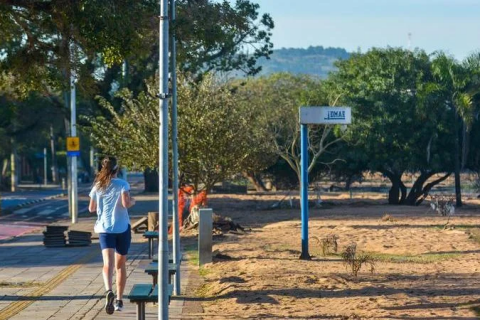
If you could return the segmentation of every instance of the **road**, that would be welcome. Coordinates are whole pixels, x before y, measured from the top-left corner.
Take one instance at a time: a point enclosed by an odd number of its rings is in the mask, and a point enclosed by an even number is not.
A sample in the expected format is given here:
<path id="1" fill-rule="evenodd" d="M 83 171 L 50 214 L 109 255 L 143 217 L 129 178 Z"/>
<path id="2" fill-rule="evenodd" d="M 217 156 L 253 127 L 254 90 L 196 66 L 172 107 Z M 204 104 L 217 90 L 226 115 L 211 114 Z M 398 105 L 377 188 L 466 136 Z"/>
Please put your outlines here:
<path id="1" fill-rule="evenodd" d="M 0 196 L 2 209 L 9 209 L 32 201 L 54 196 L 64 194 L 68 191 L 58 188 L 54 188 L 44 189 L 38 188 L 36 189 L 27 189 L 12 193 L 13 192 L 3 192 Z"/>
<path id="2" fill-rule="evenodd" d="M 11 213 L 5 214 L 0 213 L 0 240 L 3 240 L 26 233 L 43 228 L 47 225 L 60 220 L 69 218 L 68 201 L 68 197 L 64 196 L 52 198 L 52 196 L 60 195 L 66 191 L 53 188 L 51 189 L 40 189 L 21 191 L 14 193 L 2 193 L 2 210 L 9 207 Z M 79 215 L 86 212 L 88 208 L 88 195 L 91 185 L 85 184 L 79 186 L 78 209 Z M 136 174 L 128 175 L 128 180 L 131 185 L 138 184 L 143 182 L 143 176 Z M 19 204 L 30 202 L 37 200 L 43 200 L 24 207 L 18 207 Z"/>
<path id="3" fill-rule="evenodd" d="M 51 223 L 62 219 L 69 218 L 68 203 L 68 198 L 65 196 L 60 198 L 50 199 L 22 208 L 17 209 L 7 215 L 0 216 L 0 240 L 8 239 L 8 238 L 31 232 L 35 230 L 40 229 Z M 86 196 L 86 192 L 82 193 L 79 193 L 79 201 L 78 205 L 79 209 L 79 213 L 85 212 L 88 205 L 88 199 Z"/>

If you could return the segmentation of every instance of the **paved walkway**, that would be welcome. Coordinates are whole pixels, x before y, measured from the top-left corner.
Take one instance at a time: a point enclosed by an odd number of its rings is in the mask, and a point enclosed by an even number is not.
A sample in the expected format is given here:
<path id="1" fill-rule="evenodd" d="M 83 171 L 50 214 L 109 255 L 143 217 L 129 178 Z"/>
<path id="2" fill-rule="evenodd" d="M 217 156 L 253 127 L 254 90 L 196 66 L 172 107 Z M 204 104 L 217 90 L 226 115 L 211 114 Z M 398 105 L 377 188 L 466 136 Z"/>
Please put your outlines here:
<path id="1" fill-rule="evenodd" d="M 140 234 L 133 234 L 132 244 L 127 263 L 127 285 L 124 298 L 124 310 L 108 316 L 104 310 L 104 290 L 102 275 L 102 261 L 100 247 L 94 233 L 93 245 L 86 247 L 70 247 L 48 248 L 43 245 L 43 229 L 22 235 L 6 241 L 0 241 L 0 320 L 9 319 L 16 320 L 33 319 L 37 320 L 94 319 L 135 319 L 135 304 L 130 303 L 126 297 L 134 283 L 151 283 L 151 277 L 144 273 L 144 268 L 149 262 L 147 251 L 147 242 Z M 202 311 L 200 304 L 193 299 L 186 296 L 173 297 L 169 307 L 169 319 L 200 319 Z M 196 284 L 199 278 L 197 268 L 189 263 L 188 258 L 181 263 L 181 293 L 192 291 L 191 284 Z M 93 231 L 94 217 L 88 216 L 80 218 L 78 223 L 73 226 L 67 221 L 55 224 L 70 225 L 70 230 Z M 147 305 L 147 319 L 158 319 L 158 305 Z M 155 197 L 149 200 L 148 196 L 137 202 L 142 210 L 147 210 L 148 206 L 155 203 Z M 133 222 L 141 216 L 132 216 Z"/>

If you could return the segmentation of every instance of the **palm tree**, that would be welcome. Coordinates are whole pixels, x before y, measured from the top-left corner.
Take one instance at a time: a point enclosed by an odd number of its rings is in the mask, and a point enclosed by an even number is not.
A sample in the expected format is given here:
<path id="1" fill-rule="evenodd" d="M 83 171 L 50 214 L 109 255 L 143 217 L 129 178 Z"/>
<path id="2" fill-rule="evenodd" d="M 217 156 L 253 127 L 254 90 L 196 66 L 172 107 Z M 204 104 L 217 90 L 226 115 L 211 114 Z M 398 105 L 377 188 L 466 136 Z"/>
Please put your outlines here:
<path id="1" fill-rule="evenodd" d="M 455 136 L 454 164 L 455 184 L 456 204 L 457 208 L 462 206 L 460 172 L 464 167 L 467 159 L 468 151 L 469 131 L 475 118 L 476 110 L 476 106 L 474 102 L 474 96 L 480 93 L 480 89 L 478 85 L 478 76 L 480 73 L 480 53 L 473 54 L 460 63 L 453 58 L 442 52 L 437 52 L 432 63 L 433 72 L 439 90 L 444 96 L 447 109 L 453 113 Z"/>

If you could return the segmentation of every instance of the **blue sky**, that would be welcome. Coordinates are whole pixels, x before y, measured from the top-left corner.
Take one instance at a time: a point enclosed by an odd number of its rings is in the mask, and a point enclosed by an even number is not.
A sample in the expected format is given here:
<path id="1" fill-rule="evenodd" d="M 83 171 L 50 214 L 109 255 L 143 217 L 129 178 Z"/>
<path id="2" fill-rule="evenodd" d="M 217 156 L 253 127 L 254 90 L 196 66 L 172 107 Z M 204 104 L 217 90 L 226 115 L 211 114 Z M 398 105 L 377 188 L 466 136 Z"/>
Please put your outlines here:
<path id="1" fill-rule="evenodd" d="M 424 49 L 428 53 L 438 50 L 443 50 L 461 60 L 474 51 L 480 50 L 480 0 L 252 0 L 259 4 L 261 12 L 270 13 L 276 25 L 272 39 L 276 49 L 286 47 L 305 48 L 309 46 L 341 47 L 353 52 L 360 48 L 363 53 L 371 47 L 408 47 L 410 32 L 411 47 Z"/>

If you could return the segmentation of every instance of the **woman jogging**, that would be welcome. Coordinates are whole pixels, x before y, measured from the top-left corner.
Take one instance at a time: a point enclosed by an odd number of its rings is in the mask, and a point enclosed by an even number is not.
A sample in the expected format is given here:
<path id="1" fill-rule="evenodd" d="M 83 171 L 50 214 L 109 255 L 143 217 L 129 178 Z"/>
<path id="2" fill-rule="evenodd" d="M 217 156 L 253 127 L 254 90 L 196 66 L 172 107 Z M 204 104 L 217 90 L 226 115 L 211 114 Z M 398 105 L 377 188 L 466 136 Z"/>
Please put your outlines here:
<path id="1" fill-rule="evenodd" d="M 103 259 L 103 277 L 106 290 L 106 297 L 105 310 L 107 314 L 113 314 L 114 310 L 121 311 L 123 307 L 123 293 L 126 282 L 126 260 L 131 241 L 130 221 L 127 209 L 131 207 L 135 204 L 135 200 L 129 194 L 130 186 L 126 181 L 117 178 L 119 167 L 117 161 L 114 157 L 105 157 L 102 161 L 102 166 L 94 181 L 93 187 L 89 195 L 90 197 L 89 212 L 97 212 L 97 220 L 95 224 L 94 231 L 99 234 L 99 238 Z M 114 307 L 114 302 L 115 296 L 112 290 L 112 286 L 113 270 L 115 266 L 116 272 L 116 295 L 117 299 Z"/>

